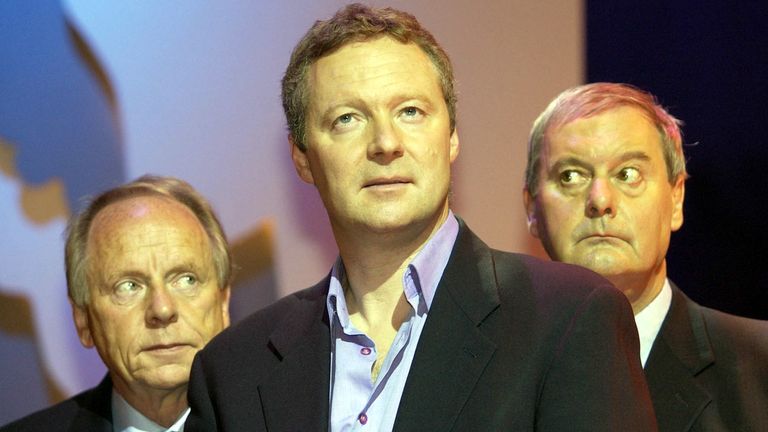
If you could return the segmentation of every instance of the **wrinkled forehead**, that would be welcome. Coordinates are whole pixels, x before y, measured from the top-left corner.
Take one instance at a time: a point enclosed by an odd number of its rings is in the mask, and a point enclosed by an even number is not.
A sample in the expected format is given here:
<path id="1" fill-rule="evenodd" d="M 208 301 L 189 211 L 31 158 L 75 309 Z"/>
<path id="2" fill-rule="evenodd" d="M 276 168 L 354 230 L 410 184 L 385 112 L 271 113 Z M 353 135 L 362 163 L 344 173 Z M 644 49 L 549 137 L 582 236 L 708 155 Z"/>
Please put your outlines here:
<path id="1" fill-rule="evenodd" d="M 555 129 L 549 130 L 544 140 L 544 145 L 541 151 L 541 157 L 549 161 L 562 158 L 582 158 L 586 161 L 602 162 L 633 159 L 642 154 L 640 158 L 665 166 L 662 137 L 658 130 L 642 112 L 631 107 L 620 107 L 590 117 L 578 118 Z"/>
<path id="2" fill-rule="evenodd" d="M 182 204 L 164 197 L 142 197 L 123 200 L 108 205 L 98 214 L 91 227 L 86 247 L 89 273 L 106 271 L 111 274 L 130 270 L 137 273 L 160 271 L 166 271 L 167 267 L 194 268 L 197 272 L 209 271 L 214 265 L 211 242 L 202 226 L 192 212 Z"/>
<path id="3" fill-rule="evenodd" d="M 554 110 L 547 124 L 545 135 L 561 128 L 576 121 L 589 119 L 606 114 L 620 112 L 638 114 L 647 120 L 650 125 L 659 130 L 656 114 L 644 106 L 627 101 L 620 101 L 609 99 L 596 99 L 584 102 L 574 101 L 565 101 L 558 108 Z"/>

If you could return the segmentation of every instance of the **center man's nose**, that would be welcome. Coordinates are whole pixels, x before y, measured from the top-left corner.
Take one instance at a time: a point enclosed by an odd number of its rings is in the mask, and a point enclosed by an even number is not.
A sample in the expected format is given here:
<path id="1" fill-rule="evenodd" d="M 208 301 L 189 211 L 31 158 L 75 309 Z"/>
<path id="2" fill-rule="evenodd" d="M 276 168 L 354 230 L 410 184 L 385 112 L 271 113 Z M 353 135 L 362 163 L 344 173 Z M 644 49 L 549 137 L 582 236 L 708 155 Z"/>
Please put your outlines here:
<path id="1" fill-rule="evenodd" d="M 396 125 L 394 125 L 392 120 L 373 121 L 373 135 L 368 147 L 368 155 L 370 159 L 380 160 L 385 163 L 400 157 L 403 155 L 403 146 L 400 132 Z"/>

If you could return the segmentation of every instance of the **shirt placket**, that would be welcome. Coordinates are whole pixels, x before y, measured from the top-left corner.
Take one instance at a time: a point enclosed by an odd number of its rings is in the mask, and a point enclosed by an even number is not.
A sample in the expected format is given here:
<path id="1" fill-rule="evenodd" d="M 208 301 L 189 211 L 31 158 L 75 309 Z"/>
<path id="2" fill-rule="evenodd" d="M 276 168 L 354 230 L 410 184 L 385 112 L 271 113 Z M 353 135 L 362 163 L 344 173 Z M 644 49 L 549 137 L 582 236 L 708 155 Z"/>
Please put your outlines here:
<path id="1" fill-rule="evenodd" d="M 410 316 L 401 326 L 396 335 L 387 357 L 375 382 L 371 393 L 366 404 L 357 417 L 357 422 L 355 430 L 363 430 L 372 420 L 369 415 L 371 408 L 384 390 L 391 376 L 397 371 L 410 340 L 413 315 L 412 311 Z M 371 367 L 378 355 L 374 345 L 372 356 Z M 360 350 L 362 354 L 366 347 L 362 347 Z M 370 377 L 370 368 L 367 375 Z"/>

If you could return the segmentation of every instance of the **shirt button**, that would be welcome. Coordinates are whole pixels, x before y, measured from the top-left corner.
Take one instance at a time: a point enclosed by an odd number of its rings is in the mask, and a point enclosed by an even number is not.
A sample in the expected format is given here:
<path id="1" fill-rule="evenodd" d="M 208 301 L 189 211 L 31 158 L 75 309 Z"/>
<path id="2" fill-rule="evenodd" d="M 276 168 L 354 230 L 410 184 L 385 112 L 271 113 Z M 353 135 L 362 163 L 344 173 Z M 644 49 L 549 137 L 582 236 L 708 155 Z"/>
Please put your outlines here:
<path id="1" fill-rule="evenodd" d="M 372 351 L 371 348 L 367 347 L 365 347 L 360 350 L 360 351 L 362 355 L 370 355 Z"/>
<path id="2" fill-rule="evenodd" d="M 367 423 L 368 419 L 367 415 L 365 413 L 361 413 L 358 417 L 360 424 L 364 425 Z"/>

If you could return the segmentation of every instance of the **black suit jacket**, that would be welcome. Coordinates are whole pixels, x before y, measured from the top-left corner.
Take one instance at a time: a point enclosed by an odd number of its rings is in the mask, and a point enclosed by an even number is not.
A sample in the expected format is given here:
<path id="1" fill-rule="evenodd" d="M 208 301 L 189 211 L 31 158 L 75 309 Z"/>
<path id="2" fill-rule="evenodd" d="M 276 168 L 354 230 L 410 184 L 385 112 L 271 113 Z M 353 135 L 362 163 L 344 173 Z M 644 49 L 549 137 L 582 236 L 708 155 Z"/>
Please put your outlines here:
<path id="1" fill-rule="evenodd" d="M 79 432 L 85 431 L 104 432 L 112 432 L 112 419 L 111 406 L 112 384 L 110 379 L 107 375 L 98 386 L 88 390 L 46 409 L 31 414 L 21 419 L 0 428 L 0 432 L 41 432 L 56 431 Z"/>
<path id="2" fill-rule="evenodd" d="M 768 431 L 768 322 L 733 316 L 698 305 L 673 286 L 673 295 L 670 308 L 652 348 L 645 369 L 660 430 L 672 432 L 693 431 Z"/>
<path id="3" fill-rule="evenodd" d="M 654 416 L 640 363 L 638 338 L 629 304 L 623 295 L 597 274 L 569 265 L 541 261 L 531 257 L 491 250 L 460 222 L 460 232 L 432 304 L 411 366 L 394 425 L 395 431 L 517 431 L 521 430 L 572 431 L 656 431 Z M 325 303 L 329 282 L 328 277 L 314 287 L 292 294 L 219 334 L 194 360 L 188 397 L 192 409 L 185 431 L 320 431 L 328 429 L 330 356 L 330 333 Z"/>

